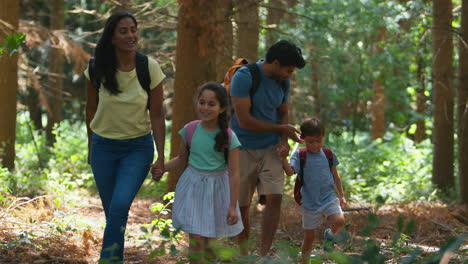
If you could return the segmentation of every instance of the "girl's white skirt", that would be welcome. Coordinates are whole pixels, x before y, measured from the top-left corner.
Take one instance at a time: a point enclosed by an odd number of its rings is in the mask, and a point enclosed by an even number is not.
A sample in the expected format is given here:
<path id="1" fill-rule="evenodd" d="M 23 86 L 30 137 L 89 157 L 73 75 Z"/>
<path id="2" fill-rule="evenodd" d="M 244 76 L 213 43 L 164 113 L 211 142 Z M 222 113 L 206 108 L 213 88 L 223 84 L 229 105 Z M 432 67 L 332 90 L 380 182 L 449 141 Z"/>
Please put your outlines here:
<path id="1" fill-rule="evenodd" d="M 234 225 L 227 225 L 227 216 L 230 200 L 229 175 L 227 170 L 209 171 L 199 170 L 190 166 L 185 169 L 178 182 L 176 188 L 172 214 L 173 226 L 180 229 L 189 234 L 194 234 L 210 238 L 230 237 L 238 234 L 243 230 L 243 226 L 238 204 L 236 209 L 239 217 L 238 222 Z"/>

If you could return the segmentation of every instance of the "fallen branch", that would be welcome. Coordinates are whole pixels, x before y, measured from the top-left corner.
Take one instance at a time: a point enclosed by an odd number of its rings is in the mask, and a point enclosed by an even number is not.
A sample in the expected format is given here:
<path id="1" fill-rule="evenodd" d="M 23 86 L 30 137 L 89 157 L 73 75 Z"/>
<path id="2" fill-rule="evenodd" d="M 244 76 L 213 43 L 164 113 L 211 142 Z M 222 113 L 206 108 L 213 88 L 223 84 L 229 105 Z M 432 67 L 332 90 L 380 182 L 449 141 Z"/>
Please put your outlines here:
<path id="1" fill-rule="evenodd" d="M 22 197 L 24 198 L 19 198 L 14 201 L 0 217 L 0 219 L 5 217 L 9 212 L 21 206 L 32 202 L 41 198 L 49 197 L 47 196 L 49 195 L 45 195 L 43 196 L 39 196 L 21 203 L 20 203 L 13 207 L 14 204 L 18 201 L 27 199 L 29 198 Z"/>

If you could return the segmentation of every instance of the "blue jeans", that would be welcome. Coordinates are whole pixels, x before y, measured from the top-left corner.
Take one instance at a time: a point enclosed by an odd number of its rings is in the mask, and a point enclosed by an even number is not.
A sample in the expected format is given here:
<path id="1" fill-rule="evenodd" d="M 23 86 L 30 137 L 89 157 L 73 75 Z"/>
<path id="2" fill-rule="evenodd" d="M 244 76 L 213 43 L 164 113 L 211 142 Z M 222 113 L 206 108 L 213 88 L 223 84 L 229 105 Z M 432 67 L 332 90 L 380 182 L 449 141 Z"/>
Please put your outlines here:
<path id="1" fill-rule="evenodd" d="M 148 176 L 149 169 L 154 157 L 154 146 L 153 139 L 151 134 L 133 139 L 117 140 L 105 138 L 93 133 L 90 157 L 91 165 L 95 180 L 103 206 L 106 218 L 106 225 L 103 237 L 103 243 L 100 258 L 107 261 L 106 263 L 123 263 L 124 236 L 128 217 L 128 213 L 132 203 L 145 178 Z"/>

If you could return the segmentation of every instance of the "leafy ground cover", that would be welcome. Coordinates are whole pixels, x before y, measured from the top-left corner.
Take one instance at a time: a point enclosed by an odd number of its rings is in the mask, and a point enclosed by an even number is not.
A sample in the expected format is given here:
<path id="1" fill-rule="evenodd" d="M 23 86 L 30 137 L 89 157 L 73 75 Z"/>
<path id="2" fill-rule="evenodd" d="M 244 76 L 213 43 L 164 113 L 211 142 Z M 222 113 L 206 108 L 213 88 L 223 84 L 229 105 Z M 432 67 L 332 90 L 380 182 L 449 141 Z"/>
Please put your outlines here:
<path id="1" fill-rule="evenodd" d="M 104 218 L 99 199 L 95 196 L 83 191 L 59 205 L 50 196 L 39 196 L 32 199 L 6 196 L 0 209 L 0 263 L 96 263 L 104 224 Z M 346 231 L 349 235 L 346 242 L 337 246 L 338 251 L 347 256 L 362 256 L 364 251 L 369 250 L 370 239 L 374 242 L 378 253 L 385 259 L 385 263 L 400 263 L 403 257 L 411 255 L 415 248 L 419 248 L 418 257 L 422 259 L 432 255 L 436 255 L 442 245 L 452 237 L 456 237 L 468 232 L 468 210 L 461 206 L 444 204 L 440 202 L 433 203 L 416 202 L 412 203 L 382 205 L 376 212 L 372 204 L 352 204 L 351 207 L 364 209 L 346 213 Z M 157 215 L 151 212 L 150 207 L 157 200 L 147 199 L 136 199 L 130 212 L 127 232 L 126 263 L 187 263 L 185 252 L 187 245 L 187 238 L 184 234 L 179 241 L 172 243 L 178 252 L 173 256 L 168 253 L 151 258 L 152 251 L 167 239 L 157 233 L 151 235 L 153 249 L 144 248 L 144 243 L 149 239 L 142 228 L 150 223 Z M 302 237 L 301 220 L 299 209 L 287 195 L 284 200 L 281 222 L 273 249 L 274 263 L 293 263 L 295 254 L 299 249 Z M 263 206 L 252 207 L 254 244 L 260 231 L 260 223 Z M 468 244 L 463 240 L 459 251 L 450 256 L 450 263 L 463 263 L 467 256 Z M 316 245 L 315 254 L 323 256 L 321 247 L 322 233 L 320 228 Z M 332 256 L 324 256 L 316 263 L 342 263 Z M 222 246 L 236 250 L 235 243 L 231 240 L 223 240 Z M 400 230 L 407 230 L 412 225 L 412 233 L 404 234 Z M 362 232 L 370 227 L 369 234 Z M 256 256 L 256 250 L 252 250 L 252 255 Z M 169 244 L 165 245 L 169 253 Z M 380 263 L 375 260 L 368 263 Z M 233 262 L 239 259 L 234 257 Z M 375 214 L 375 218 L 369 216 Z"/>

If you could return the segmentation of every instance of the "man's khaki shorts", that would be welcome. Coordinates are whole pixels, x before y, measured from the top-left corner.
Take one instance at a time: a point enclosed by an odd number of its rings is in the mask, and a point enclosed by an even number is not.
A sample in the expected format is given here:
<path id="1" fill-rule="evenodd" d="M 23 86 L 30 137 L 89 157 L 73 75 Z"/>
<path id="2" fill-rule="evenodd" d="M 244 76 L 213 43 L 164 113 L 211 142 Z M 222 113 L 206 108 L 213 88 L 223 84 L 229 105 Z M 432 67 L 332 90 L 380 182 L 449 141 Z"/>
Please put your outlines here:
<path id="1" fill-rule="evenodd" d="M 282 162 L 276 150 L 277 146 L 276 145 L 263 149 L 241 149 L 239 153 L 240 189 L 239 202 L 239 206 L 246 206 L 250 205 L 252 197 L 256 187 L 257 189 L 258 195 L 275 194 L 283 194 L 284 184 L 284 172 L 282 166 Z"/>

